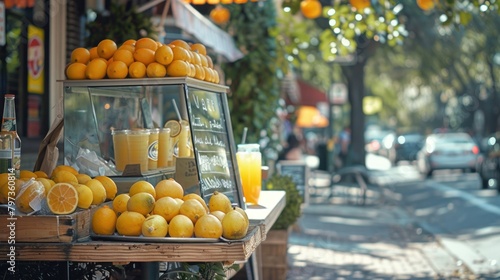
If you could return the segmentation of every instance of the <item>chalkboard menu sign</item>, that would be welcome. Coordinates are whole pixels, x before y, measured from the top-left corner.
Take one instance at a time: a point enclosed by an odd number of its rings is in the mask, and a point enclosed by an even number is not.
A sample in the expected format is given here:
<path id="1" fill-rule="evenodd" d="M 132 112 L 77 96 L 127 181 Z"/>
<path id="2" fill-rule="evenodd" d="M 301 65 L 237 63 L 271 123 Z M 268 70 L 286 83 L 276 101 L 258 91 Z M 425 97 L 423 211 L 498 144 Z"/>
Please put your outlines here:
<path id="1" fill-rule="evenodd" d="M 244 207 L 242 195 L 240 178 L 236 164 L 235 149 L 234 141 L 227 103 L 227 97 L 225 92 L 216 92 L 192 88 L 187 91 L 187 105 L 192 138 L 198 169 L 198 174 L 200 182 L 201 194 L 205 199 L 212 195 L 214 191 L 222 192 L 230 198 L 232 202 Z"/>
<path id="2" fill-rule="evenodd" d="M 277 167 L 279 174 L 285 176 L 290 176 L 295 183 L 298 190 L 303 199 L 303 202 L 307 204 L 308 202 L 308 187 L 309 173 L 309 169 L 305 162 L 301 161 L 284 160 L 278 162 Z"/>

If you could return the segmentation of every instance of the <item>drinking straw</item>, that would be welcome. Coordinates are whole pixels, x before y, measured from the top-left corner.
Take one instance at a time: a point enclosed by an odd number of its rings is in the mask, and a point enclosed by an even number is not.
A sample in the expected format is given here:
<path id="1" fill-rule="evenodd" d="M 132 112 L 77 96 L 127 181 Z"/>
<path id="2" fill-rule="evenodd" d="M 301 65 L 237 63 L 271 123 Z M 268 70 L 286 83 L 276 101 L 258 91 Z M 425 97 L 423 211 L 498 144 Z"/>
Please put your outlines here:
<path id="1" fill-rule="evenodd" d="M 175 100 L 176 99 L 172 99 L 173 104 L 177 115 L 179 120 L 180 122 L 181 120 L 181 116 Z"/>
<path id="2" fill-rule="evenodd" d="M 247 127 L 244 127 L 243 132 L 242 140 L 242 144 L 245 144 L 246 140 L 247 133 L 248 129 Z"/>

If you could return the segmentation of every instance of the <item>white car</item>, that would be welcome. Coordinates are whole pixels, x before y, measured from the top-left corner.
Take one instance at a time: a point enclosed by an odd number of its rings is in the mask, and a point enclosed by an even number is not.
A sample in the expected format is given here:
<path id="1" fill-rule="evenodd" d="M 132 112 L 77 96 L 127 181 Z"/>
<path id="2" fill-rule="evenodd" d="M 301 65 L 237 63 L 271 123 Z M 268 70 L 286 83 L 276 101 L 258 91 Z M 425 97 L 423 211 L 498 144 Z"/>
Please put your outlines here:
<path id="1" fill-rule="evenodd" d="M 427 136 L 424 145 L 417 155 L 417 166 L 420 173 L 430 176 L 432 175 L 433 171 L 445 169 L 460 169 L 467 172 L 468 171 L 475 172 L 478 158 L 480 150 L 478 146 L 469 134 L 459 132 L 451 133 L 438 133 Z"/>

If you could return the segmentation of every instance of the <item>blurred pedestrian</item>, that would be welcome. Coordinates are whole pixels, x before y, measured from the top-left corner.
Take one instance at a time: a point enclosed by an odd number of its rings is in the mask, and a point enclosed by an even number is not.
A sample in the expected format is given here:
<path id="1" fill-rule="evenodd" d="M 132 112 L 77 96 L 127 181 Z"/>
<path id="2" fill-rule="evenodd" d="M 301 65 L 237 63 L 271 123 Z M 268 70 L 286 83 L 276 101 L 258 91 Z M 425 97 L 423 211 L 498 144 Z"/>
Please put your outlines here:
<path id="1" fill-rule="evenodd" d="M 294 132 L 287 137 L 287 144 L 278 157 L 278 161 L 281 160 L 299 160 L 303 158 L 303 152 L 300 138 L 295 135 Z"/>
<path id="2" fill-rule="evenodd" d="M 341 166 L 345 168 L 346 165 L 348 154 L 349 147 L 351 139 L 351 130 L 349 126 L 345 126 L 343 130 L 340 132 L 339 137 L 339 157 L 341 161 Z"/>

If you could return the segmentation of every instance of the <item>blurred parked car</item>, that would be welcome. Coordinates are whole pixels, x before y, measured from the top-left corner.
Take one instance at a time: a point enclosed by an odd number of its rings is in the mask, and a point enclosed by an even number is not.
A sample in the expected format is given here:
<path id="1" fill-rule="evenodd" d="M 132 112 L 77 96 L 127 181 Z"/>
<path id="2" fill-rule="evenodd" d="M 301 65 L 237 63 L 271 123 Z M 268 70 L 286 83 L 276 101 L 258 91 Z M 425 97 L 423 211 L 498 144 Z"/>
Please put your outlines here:
<path id="1" fill-rule="evenodd" d="M 417 155 L 418 151 L 422 148 L 425 138 L 422 134 L 418 133 L 404 133 L 406 134 L 401 134 L 397 137 L 395 145 L 395 151 L 396 155 L 395 162 L 404 161 L 414 161 L 417 159 Z"/>
<path id="2" fill-rule="evenodd" d="M 455 132 L 457 133 L 449 132 L 447 133 L 442 133 L 432 134 L 426 137 L 424 145 L 417 155 L 417 167 L 420 173 L 430 176 L 432 175 L 433 171 L 443 169 L 462 169 L 464 172 L 471 171 L 475 173 L 479 154 L 479 147 L 468 133 Z"/>
<path id="3" fill-rule="evenodd" d="M 481 178 L 482 184 L 483 189 L 489 188 L 493 184 L 492 180 L 496 181 L 497 190 L 500 192 L 500 131 L 494 134 L 484 138 L 481 143 L 481 154 L 478 160 L 477 166 L 477 170 Z"/>

